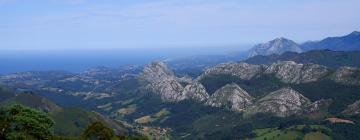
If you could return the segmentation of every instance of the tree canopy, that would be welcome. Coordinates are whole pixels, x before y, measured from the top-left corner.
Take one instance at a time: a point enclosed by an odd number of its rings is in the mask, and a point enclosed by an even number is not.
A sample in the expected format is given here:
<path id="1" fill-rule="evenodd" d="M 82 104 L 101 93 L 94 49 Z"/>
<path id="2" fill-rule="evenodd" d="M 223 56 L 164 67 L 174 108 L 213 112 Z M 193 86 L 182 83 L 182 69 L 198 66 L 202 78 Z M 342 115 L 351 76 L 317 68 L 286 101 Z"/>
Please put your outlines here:
<path id="1" fill-rule="evenodd" d="M 24 139 L 28 140 L 29 139 L 37 139 L 42 140 L 47 138 L 53 135 L 52 127 L 54 126 L 54 122 L 46 113 L 20 105 L 16 104 L 9 107 L 4 108 L 0 108 L 0 139 L 14 139 L 19 140 Z"/>

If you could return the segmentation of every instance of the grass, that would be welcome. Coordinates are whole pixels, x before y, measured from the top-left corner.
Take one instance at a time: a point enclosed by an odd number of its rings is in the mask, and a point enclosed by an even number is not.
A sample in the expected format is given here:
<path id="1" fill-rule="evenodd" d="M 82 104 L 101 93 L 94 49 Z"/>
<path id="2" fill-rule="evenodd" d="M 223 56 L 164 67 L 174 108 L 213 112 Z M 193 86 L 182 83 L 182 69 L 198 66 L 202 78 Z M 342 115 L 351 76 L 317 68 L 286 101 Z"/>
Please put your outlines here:
<path id="1" fill-rule="evenodd" d="M 268 140 L 294 140 L 298 137 L 303 137 L 303 134 L 299 131 L 285 131 L 272 128 L 271 129 L 261 130 L 256 132 L 258 136 L 253 140 L 263 140 L 265 139 Z M 259 134 L 260 132 L 260 136 Z"/>
<path id="2" fill-rule="evenodd" d="M 154 115 L 154 117 L 159 118 L 170 114 L 170 112 L 165 108 L 162 109 Z"/>
<path id="3" fill-rule="evenodd" d="M 254 133 L 256 133 L 256 138 L 255 136 L 254 140 L 293 140 L 297 139 L 312 140 L 330 140 L 332 139 L 328 136 L 318 131 L 314 132 L 310 132 L 305 134 L 301 131 L 304 126 L 305 125 L 295 125 L 297 126 L 292 126 L 285 129 L 281 130 L 277 128 L 270 128 L 258 129 L 254 130 Z M 329 129 L 324 126 L 320 125 L 311 125 L 310 127 L 313 129 L 319 130 L 324 129 Z"/>
<path id="4" fill-rule="evenodd" d="M 144 116 L 135 120 L 135 122 L 140 124 L 144 124 L 154 121 L 154 118 L 150 117 L 152 116 L 146 115 L 148 116 Z"/>
<path id="5" fill-rule="evenodd" d="M 150 123 L 156 121 L 165 121 L 171 113 L 165 108 L 162 109 L 158 112 L 152 115 L 147 115 L 139 118 L 135 120 L 136 123 L 143 124 Z"/>
<path id="6" fill-rule="evenodd" d="M 304 136 L 304 140 L 331 140 L 331 139 L 330 137 L 319 132 L 313 132 L 309 133 Z"/>
<path id="7" fill-rule="evenodd" d="M 125 115 L 131 114 L 135 112 L 137 108 L 136 105 L 137 104 L 133 104 L 131 105 L 130 105 L 126 108 L 122 108 L 117 111 L 118 114 L 122 116 Z"/>

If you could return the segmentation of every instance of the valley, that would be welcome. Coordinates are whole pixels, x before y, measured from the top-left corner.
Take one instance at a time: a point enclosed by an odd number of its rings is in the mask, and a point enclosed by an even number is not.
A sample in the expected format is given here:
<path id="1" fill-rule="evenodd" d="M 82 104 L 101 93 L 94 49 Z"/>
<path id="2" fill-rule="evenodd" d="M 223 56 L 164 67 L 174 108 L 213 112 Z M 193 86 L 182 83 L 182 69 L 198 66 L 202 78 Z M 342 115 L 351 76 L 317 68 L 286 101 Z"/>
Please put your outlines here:
<path id="1" fill-rule="evenodd" d="M 175 61 L 153 61 L 143 65 L 127 65 L 116 68 L 104 67 L 96 67 L 77 73 L 62 71 L 32 71 L 7 74 L 0 76 L 1 91 L 0 98 L 1 106 L 6 107 L 16 104 L 20 104 L 46 113 L 55 121 L 54 134 L 66 137 L 76 137 L 82 134 L 84 129 L 93 122 L 98 121 L 110 128 L 119 136 L 137 136 L 152 139 L 249 139 L 262 140 L 303 139 L 307 140 L 354 139 L 360 138 L 358 134 L 360 117 L 360 70 L 358 62 L 353 59 L 360 58 L 360 52 L 354 51 L 312 50 L 305 52 L 301 52 L 301 46 L 290 40 L 281 38 L 254 47 L 263 49 L 249 49 L 250 58 L 244 55 L 224 57 L 213 57 L 211 63 L 205 59 L 194 64 L 189 60 L 179 59 Z M 354 129 L 350 132 L 345 132 L 341 129 Z"/>

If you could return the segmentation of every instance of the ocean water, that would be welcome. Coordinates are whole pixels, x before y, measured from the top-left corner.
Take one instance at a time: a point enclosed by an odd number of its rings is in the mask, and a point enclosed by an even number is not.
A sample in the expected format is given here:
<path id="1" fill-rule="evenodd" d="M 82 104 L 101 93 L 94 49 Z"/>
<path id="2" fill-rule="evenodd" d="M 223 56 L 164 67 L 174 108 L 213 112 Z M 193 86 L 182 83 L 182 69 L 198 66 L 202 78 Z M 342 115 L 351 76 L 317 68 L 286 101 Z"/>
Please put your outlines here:
<path id="1" fill-rule="evenodd" d="M 121 49 L 92 49 L 82 50 L 78 49 L 60 50 L 0 50 L 0 74 L 6 74 L 16 72 L 30 71 L 59 70 L 63 70 L 73 72 L 80 72 L 92 67 L 100 66 L 104 66 L 116 68 L 124 65 L 141 64 L 145 64 L 151 61 L 158 60 L 172 59 L 177 58 L 190 56 L 214 54 L 225 54 L 239 51 L 240 47 L 222 47 L 194 48 L 189 47 L 185 48 L 173 48 L 169 49 L 163 48 Z"/>

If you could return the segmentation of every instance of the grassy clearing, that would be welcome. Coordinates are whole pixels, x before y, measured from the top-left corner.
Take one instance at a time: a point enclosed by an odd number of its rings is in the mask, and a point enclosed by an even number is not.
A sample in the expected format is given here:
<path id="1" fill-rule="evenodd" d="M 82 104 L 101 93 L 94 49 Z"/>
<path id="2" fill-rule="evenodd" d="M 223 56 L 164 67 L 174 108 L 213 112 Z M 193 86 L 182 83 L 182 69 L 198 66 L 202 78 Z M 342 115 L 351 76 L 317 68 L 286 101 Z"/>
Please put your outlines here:
<path id="1" fill-rule="evenodd" d="M 305 125 L 295 125 L 297 126 L 292 126 L 285 129 L 281 130 L 277 128 L 270 128 L 258 129 L 254 130 L 254 132 L 256 135 L 257 136 L 253 139 L 256 140 L 295 140 L 299 139 L 310 140 L 330 140 L 332 139 L 328 136 L 318 131 L 306 133 L 305 135 L 302 131 Z M 311 129 L 321 130 L 322 129 L 329 129 L 321 125 L 310 125 Z"/>
<path id="2" fill-rule="evenodd" d="M 119 109 L 117 112 L 118 114 L 123 116 L 124 115 L 128 115 L 135 112 L 137 108 L 136 104 L 132 104 L 134 105 L 129 105 L 128 107 Z"/>
<path id="3" fill-rule="evenodd" d="M 309 133 L 304 136 L 304 140 L 331 140 L 331 138 L 330 137 L 319 132 L 311 132 L 313 133 Z"/>

